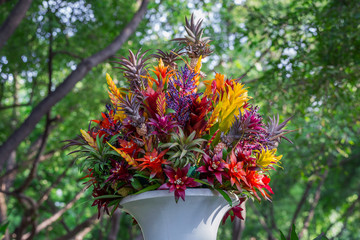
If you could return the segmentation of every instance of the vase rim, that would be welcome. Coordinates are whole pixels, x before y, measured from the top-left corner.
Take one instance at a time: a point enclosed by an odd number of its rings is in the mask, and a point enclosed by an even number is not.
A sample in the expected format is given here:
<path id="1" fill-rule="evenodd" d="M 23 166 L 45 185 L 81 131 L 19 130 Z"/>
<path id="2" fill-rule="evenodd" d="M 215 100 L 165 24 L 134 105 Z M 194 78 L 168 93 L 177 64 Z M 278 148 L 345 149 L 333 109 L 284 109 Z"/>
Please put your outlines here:
<path id="1" fill-rule="evenodd" d="M 121 200 L 120 205 L 130 202 L 147 199 L 151 198 L 168 197 L 174 197 L 174 192 L 169 192 L 169 190 L 152 190 L 154 191 L 149 191 L 142 193 L 134 195 L 131 195 L 127 196 Z M 209 197 L 218 196 L 223 197 L 218 191 L 210 189 L 204 188 L 188 188 L 185 190 L 186 194 L 185 201 L 187 196 L 188 197 L 195 196 L 200 196 Z M 239 201 L 239 199 L 237 195 L 233 193 L 226 192 L 231 198 L 232 199 L 234 203 Z"/>

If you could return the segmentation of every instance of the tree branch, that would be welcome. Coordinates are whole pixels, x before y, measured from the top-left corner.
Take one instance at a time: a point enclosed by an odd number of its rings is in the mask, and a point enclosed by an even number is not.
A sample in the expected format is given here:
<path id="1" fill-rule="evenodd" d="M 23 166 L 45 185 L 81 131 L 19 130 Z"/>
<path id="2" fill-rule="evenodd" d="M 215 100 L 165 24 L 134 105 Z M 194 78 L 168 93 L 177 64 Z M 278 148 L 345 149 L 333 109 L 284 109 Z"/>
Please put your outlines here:
<path id="1" fill-rule="evenodd" d="M 260 62 L 264 57 L 270 50 L 271 48 L 271 44 L 268 48 L 263 51 L 262 52 L 260 55 L 252 65 L 246 70 L 244 74 L 243 74 L 238 78 L 234 81 L 240 81 L 245 77 L 246 77 L 249 72 L 255 67 L 256 63 Z M 255 78 L 257 79 L 252 79 L 252 80 L 247 82 L 247 83 L 255 81 L 259 79 L 260 78 Z"/>
<path id="2" fill-rule="evenodd" d="M 0 49 L 2 48 L 13 33 L 20 23 L 25 16 L 25 15 L 29 8 L 31 4 L 32 0 L 19 0 L 5 21 L 2 25 L 0 29 Z"/>
<path id="3" fill-rule="evenodd" d="M 62 54 L 72 56 L 70 57 L 76 58 L 81 60 L 85 59 L 84 58 L 74 53 L 64 50 L 57 50 L 59 51 L 54 51 L 53 54 L 54 56 L 58 54 Z"/>
<path id="4" fill-rule="evenodd" d="M 77 236 L 81 234 L 82 236 L 86 235 L 83 233 L 88 233 L 92 226 L 98 221 L 97 218 L 97 214 L 95 214 L 89 218 L 75 227 L 75 228 L 68 233 L 56 239 L 57 240 L 63 240 L 78 239 Z"/>
<path id="5" fill-rule="evenodd" d="M 39 207 L 43 202 L 47 200 L 49 195 L 51 191 L 56 185 L 60 183 L 61 179 L 65 176 L 67 172 L 72 166 L 75 163 L 76 159 L 76 158 L 72 160 L 68 166 L 58 178 L 52 183 L 50 187 L 45 190 L 43 194 L 40 198 L 37 203 L 37 207 Z"/>
<path id="6" fill-rule="evenodd" d="M 2 110 L 6 110 L 6 109 L 19 107 L 30 106 L 31 104 L 31 102 L 27 102 L 29 103 L 16 104 L 4 106 L 0 106 L 0 111 Z"/>
<path id="7" fill-rule="evenodd" d="M 321 189 L 324 183 L 329 171 L 329 169 L 326 169 L 322 175 L 321 178 L 321 180 L 316 190 L 313 202 L 312 203 L 308 214 L 304 222 L 303 227 L 300 232 L 299 235 L 299 239 L 301 239 L 308 228 L 314 216 L 315 210 L 316 207 L 320 199 L 321 193 Z"/>
<path id="8" fill-rule="evenodd" d="M 330 224 L 324 233 L 325 236 L 329 230 L 337 223 L 341 220 L 344 219 L 346 220 L 342 222 L 347 222 L 348 217 L 352 215 L 351 214 L 355 212 L 355 210 L 354 212 L 356 206 L 360 201 L 360 190 L 359 188 L 357 195 L 357 199 L 354 201 L 352 203 L 344 212 L 337 220 Z M 338 235 L 337 237 L 339 237 Z M 345 223 L 344 224 L 345 226 Z"/>
<path id="9" fill-rule="evenodd" d="M 111 56 L 115 54 L 115 52 L 119 50 L 136 29 L 144 15 L 146 11 L 149 0 L 143 0 L 141 6 L 132 19 L 112 43 L 102 50 L 88 58 L 83 60 L 77 67 L 56 89 L 56 90 L 40 102 L 33 110 L 26 120 L 22 124 L 7 140 L 0 148 L 0 165 L 4 165 L 9 157 L 9 153 L 16 149 L 21 142 L 32 132 L 36 125 L 49 110 L 53 106 L 57 103 L 70 92 L 77 82 L 84 78 L 91 69 Z"/>
<path id="10" fill-rule="evenodd" d="M 120 227 L 120 222 L 121 212 L 120 210 L 116 210 L 112 216 L 111 221 L 111 227 L 108 236 L 108 240 L 115 240 L 117 239 L 117 235 L 119 231 Z"/>
<path id="11" fill-rule="evenodd" d="M 269 239 L 274 240 L 275 240 L 274 236 L 273 236 L 271 227 L 269 227 L 265 220 L 263 216 L 257 209 L 251 201 L 249 201 L 249 203 L 251 207 L 255 213 L 258 217 L 260 223 L 266 232 L 268 233 Z"/>
<path id="12" fill-rule="evenodd" d="M 36 226 L 35 233 L 36 234 L 38 233 L 55 222 L 56 221 L 68 210 L 75 204 L 75 202 L 79 200 L 84 191 L 85 191 L 86 187 L 85 187 L 78 193 L 77 193 L 75 197 L 69 202 L 65 205 L 65 207 L 60 210 L 54 214 L 54 215 L 47 219 L 43 221 L 43 222 Z M 21 239 L 24 240 L 28 239 L 30 235 L 30 233 L 25 233 Z"/>
<path id="13" fill-rule="evenodd" d="M 313 180 L 309 180 L 307 184 L 305 189 L 299 202 L 297 205 L 296 209 L 292 218 L 290 226 L 288 233 L 287 239 L 290 239 L 292 227 L 295 223 L 298 216 L 300 212 L 302 207 L 305 203 L 309 194 L 311 189 L 314 182 Z"/>

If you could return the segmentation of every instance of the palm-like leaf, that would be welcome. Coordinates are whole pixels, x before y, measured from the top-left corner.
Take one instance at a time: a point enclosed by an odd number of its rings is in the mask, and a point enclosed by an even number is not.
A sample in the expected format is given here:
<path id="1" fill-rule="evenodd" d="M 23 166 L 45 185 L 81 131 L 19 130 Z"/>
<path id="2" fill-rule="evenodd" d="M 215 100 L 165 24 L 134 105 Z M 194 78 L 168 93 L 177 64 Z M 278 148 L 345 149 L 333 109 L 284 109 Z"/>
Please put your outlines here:
<path id="1" fill-rule="evenodd" d="M 179 128 L 179 133 L 173 133 L 170 143 L 163 144 L 161 147 L 164 148 L 168 148 L 169 150 L 166 154 L 170 156 L 168 160 L 174 163 L 174 167 L 183 167 L 190 163 L 195 163 L 196 157 L 194 153 L 205 153 L 198 147 L 206 140 L 201 138 L 195 139 L 196 131 L 192 132 L 187 138 L 182 130 L 183 129 Z"/>
<path id="2" fill-rule="evenodd" d="M 118 62 L 114 62 L 121 65 L 121 67 L 115 67 L 124 71 L 124 75 L 127 79 L 129 81 L 130 87 L 132 91 L 135 91 L 139 89 L 145 89 L 147 86 L 147 82 L 146 78 L 142 77 L 147 73 L 145 66 L 146 67 L 147 63 L 146 62 L 149 58 L 144 55 L 150 50 L 144 51 L 146 52 L 141 53 L 141 48 L 135 55 L 130 49 L 128 58 L 124 57 L 116 57 L 122 61 Z"/>
<path id="3" fill-rule="evenodd" d="M 144 116 L 143 118 L 140 114 L 140 108 L 141 104 L 138 100 L 133 94 L 131 97 L 127 96 L 121 100 L 120 104 L 120 108 L 126 115 L 126 116 L 132 120 L 132 124 L 136 127 L 140 125 L 140 124 L 144 122 Z"/>
<path id="4" fill-rule="evenodd" d="M 191 17 L 190 22 L 185 16 L 185 20 L 186 24 L 185 27 L 184 25 L 186 32 L 188 34 L 181 38 L 175 38 L 170 41 L 175 41 L 179 43 L 180 44 L 186 44 L 187 55 L 188 54 L 190 58 L 199 58 L 200 56 L 205 57 L 211 54 L 212 52 L 209 47 L 209 44 L 211 41 L 209 37 L 203 37 L 204 29 L 202 28 L 201 27 L 203 20 L 201 19 L 196 22 L 195 22 L 194 18 L 194 14 L 192 14 Z"/>
<path id="5" fill-rule="evenodd" d="M 174 69 L 178 68 L 177 67 L 176 61 L 178 61 L 182 59 L 178 58 L 184 54 L 184 52 L 179 52 L 183 49 L 181 48 L 179 49 L 174 49 L 168 52 L 165 52 L 159 49 L 158 48 L 156 54 L 152 54 L 151 56 L 156 58 L 158 59 L 162 59 L 163 62 L 165 66 L 170 66 L 170 68 Z"/>

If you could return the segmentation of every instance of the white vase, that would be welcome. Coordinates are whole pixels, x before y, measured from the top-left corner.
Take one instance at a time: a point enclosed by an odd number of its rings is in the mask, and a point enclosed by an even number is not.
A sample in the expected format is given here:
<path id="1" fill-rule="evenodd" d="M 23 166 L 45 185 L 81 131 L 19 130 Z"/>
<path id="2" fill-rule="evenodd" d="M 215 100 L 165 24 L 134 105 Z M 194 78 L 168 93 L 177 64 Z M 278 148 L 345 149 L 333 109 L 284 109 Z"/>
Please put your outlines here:
<path id="1" fill-rule="evenodd" d="M 121 201 L 120 206 L 123 211 L 127 212 L 133 216 L 139 224 L 143 234 L 144 240 L 216 240 L 218 229 L 222 219 L 226 212 L 231 208 L 223 196 L 216 191 L 208 189 L 186 189 L 185 202 L 180 198 L 177 204 L 175 201 L 174 194 L 166 190 L 161 190 L 151 191 L 126 197 Z M 239 205 L 239 198 L 234 194 L 229 195 L 233 202 L 233 206 Z"/>

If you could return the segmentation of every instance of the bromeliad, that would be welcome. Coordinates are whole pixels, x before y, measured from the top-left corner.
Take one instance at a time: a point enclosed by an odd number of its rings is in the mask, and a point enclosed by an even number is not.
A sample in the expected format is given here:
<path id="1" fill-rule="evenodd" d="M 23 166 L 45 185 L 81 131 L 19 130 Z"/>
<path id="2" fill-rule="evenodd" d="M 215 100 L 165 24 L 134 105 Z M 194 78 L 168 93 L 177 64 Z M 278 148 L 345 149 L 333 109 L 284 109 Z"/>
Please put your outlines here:
<path id="1" fill-rule="evenodd" d="M 249 103 L 248 88 L 242 83 L 218 73 L 204 81 L 206 75 L 201 71 L 202 60 L 212 53 L 209 38 L 203 35 L 202 20 L 195 21 L 193 14 L 189 22 L 186 18 L 186 36 L 173 39 L 184 47 L 169 51 L 159 50 L 154 54 L 147 56 L 147 51 L 134 53 L 130 50 L 128 57 L 120 57 L 120 68 L 128 85 L 126 89 L 117 87 L 108 73 L 106 77 L 110 99 L 105 112 L 101 113 L 101 119 L 91 121 L 87 131 L 81 129 L 81 136 L 69 142 L 67 146 L 79 146 L 79 150 L 71 152 L 78 153 L 81 160 L 81 169 L 88 173 L 87 169 L 91 169 L 89 185 L 93 186 L 94 206 L 108 210 L 109 205 L 117 207 L 122 197 L 129 195 L 156 189 L 167 189 L 174 194 L 176 200 L 185 199 L 186 188 L 212 188 L 225 195 L 225 191 L 236 193 L 240 198 L 246 197 L 260 200 L 259 195 L 268 200 L 273 192 L 270 186 L 270 171 L 279 166 L 282 156 L 277 155 L 277 146 L 282 138 L 289 141 L 284 135 L 292 131 L 284 129 L 290 118 L 280 123 L 280 117 L 273 117 L 266 124 L 258 106 Z M 232 209 L 231 218 L 241 217 L 241 208 L 237 206 Z M 156 61 L 155 66 L 147 68 L 151 57 Z"/>

